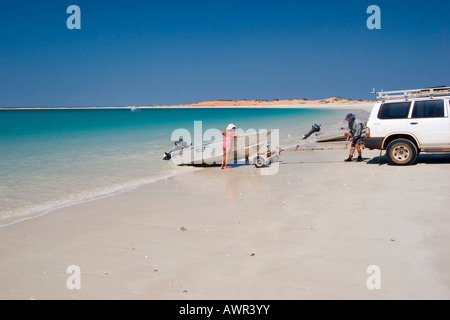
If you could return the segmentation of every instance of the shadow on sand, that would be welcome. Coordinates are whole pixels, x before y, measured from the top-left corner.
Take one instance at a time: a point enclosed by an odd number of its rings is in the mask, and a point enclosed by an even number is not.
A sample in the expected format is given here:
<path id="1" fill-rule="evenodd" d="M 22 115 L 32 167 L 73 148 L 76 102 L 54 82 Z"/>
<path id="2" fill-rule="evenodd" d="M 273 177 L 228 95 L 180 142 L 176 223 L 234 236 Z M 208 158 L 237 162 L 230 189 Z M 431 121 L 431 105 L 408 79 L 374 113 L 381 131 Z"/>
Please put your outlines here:
<path id="1" fill-rule="evenodd" d="M 434 154 L 420 154 L 417 159 L 415 163 L 412 165 L 423 164 L 450 164 L 450 153 L 438 153 Z M 377 156 L 366 162 L 367 164 L 384 165 L 389 165 L 387 159 L 388 158 L 385 155 L 381 156 Z"/>
<path id="2" fill-rule="evenodd" d="M 213 164 L 190 164 L 187 166 L 193 167 L 204 168 L 208 168 L 221 167 L 221 164 L 215 163 Z M 231 168 L 235 168 L 239 167 L 253 165 L 249 162 L 244 162 L 246 163 L 230 163 L 227 165 Z"/>

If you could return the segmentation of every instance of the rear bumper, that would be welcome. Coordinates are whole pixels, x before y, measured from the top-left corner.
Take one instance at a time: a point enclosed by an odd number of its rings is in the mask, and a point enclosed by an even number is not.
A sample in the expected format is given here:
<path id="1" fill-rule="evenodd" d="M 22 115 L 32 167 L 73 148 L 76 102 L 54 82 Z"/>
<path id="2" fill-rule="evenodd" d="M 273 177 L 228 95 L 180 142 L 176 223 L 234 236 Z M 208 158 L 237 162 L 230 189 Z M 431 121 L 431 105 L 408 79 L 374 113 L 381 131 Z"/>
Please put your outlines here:
<path id="1" fill-rule="evenodd" d="M 364 146 L 369 149 L 371 150 L 374 149 L 382 149 L 382 146 L 384 139 L 383 137 L 374 137 L 372 138 L 365 138 L 364 142 Z"/>

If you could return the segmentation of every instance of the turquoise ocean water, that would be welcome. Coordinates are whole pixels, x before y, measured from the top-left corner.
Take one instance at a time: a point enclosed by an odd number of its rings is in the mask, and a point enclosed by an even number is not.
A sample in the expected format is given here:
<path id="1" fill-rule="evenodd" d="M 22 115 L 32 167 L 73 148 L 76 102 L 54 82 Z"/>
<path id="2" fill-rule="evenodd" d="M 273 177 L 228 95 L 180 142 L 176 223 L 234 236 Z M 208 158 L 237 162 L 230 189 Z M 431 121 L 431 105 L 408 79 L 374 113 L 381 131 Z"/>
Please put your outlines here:
<path id="1" fill-rule="evenodd" d="M 342 123 L 346 110 L 328 110 L 277 108 L 236 108 L 162 109 L 143 109 L 139 112 L 132 112 L 128 109 L 0 110 L 0 225 L 5 225 L 25 219 L 38 216 L 57 208 L 105 196 L 126 190 L 191 169 L 187 167 L 177 167 L 162 159 L 162 154 L 172 148 L 171 134 L 175 129 L 184 128 L 193 133 L 194 121 L 202 121 L 203 132 L 210 128 L 225 129 L 229 122 L 244 130 L 253 129 L 280 129 L 280 146 L 289 146 L 299 143 L 302 135 L 308 131 L 314 123 L 322 124 L 322 128 Z"/>

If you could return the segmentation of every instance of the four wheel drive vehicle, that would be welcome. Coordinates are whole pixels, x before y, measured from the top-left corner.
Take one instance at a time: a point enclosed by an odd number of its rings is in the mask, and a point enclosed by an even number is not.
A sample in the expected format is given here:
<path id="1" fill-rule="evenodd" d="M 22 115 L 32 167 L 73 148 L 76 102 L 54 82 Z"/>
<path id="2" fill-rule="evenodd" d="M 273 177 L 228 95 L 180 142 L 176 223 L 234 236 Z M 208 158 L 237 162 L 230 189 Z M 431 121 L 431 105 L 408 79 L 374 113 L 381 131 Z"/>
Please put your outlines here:
<path id="1" fill-rule="evenodd" d="M 396 165 L 409 165 L 414 163 L 420 152 L 450 152 L 450 87 L 443 86 L 423 89 L 385 92 L 375 92 L 378 100 L 374 106 L 367 124 L 367 135 L 364 143 L 366 148 L 373 149 L 386 150 L 386 154 L 389 164 Z"/>

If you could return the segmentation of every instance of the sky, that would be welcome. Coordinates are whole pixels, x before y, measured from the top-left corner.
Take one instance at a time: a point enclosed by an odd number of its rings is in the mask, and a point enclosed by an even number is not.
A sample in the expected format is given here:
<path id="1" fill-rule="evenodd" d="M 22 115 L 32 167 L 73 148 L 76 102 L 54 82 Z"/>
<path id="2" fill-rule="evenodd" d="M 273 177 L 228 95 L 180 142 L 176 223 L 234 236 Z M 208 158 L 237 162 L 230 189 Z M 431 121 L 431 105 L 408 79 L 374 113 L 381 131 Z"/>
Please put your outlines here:
<path id="1" fill-rule="evenodd" d="M 372 99 L 371 89 L 384 90 L 414 89 L 442 85 L 450 85 L 450 35 L 450 1 L 383 1 L 377 0 L 337 1 L 208 0 L 161 1 L 39 0 L 17 0 L 0 3 L 0 107 L 161 105 L 191 103 L 208 100 L 262 99 L 267 100 L 305 98 L 312 100 L 336 96 L 353 99 Z M 77 5 L 81 11 L 81 29 L 68 29 L 67 22 L 71 15 L 66 12 L 69 5 Z M 366 23 L 370 16 L 366 10 L 371 4 L 380 7 L 381 29 L 369 29 Z"/>

